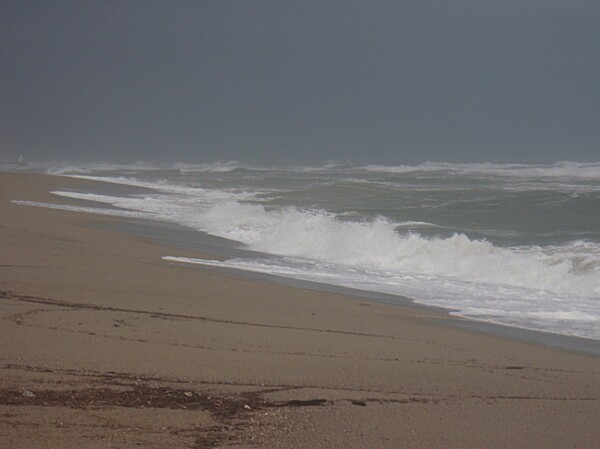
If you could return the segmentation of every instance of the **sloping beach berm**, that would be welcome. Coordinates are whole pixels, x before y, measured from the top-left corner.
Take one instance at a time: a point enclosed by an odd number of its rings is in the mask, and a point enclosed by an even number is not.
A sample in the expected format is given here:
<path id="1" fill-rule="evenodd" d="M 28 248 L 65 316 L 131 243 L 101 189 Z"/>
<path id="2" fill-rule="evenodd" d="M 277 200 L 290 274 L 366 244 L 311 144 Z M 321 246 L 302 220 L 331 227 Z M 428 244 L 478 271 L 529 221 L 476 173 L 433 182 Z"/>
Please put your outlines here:
<path id="1" fill-rule="evenodd" d="M 0 174 L 0 448 L 103 448 L 107 447 L 198 448 L 218 447 L 311 448 L 600 448 L 600 358 L 501 339 L 439 324 L 443 314 L 418 308 L 383 305 L 354 297 L 303 289 L 166 262 L 160 256 L 212 257 L 159 242 L 106 229 L 117 218 L 12 204 L 11 200 L 82 203 L 50 195 L 50 190 L 76 188 L 91 181 L 43 175 Z"/>

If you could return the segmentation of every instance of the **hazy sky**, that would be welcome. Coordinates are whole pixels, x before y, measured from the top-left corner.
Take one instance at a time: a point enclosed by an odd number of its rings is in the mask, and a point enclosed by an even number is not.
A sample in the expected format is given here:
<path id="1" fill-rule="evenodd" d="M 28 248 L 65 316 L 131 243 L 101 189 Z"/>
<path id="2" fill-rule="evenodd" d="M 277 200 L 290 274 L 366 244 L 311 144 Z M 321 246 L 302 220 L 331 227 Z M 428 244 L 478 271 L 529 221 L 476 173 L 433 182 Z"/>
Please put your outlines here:
<path id="1" fill-rule="evenodd" d="M 205 162 L 227 160 L 267 163 L 316 163 L 327 160 L 399 164 L 426 161 L 513 161 L 600 160 L 600 2 L 575 0 L 417 1 L 257 1 L 42 1 L 0 1 L 0 161 L 22 152 L 27 158 L 41 160 L 147 160 Z"/>

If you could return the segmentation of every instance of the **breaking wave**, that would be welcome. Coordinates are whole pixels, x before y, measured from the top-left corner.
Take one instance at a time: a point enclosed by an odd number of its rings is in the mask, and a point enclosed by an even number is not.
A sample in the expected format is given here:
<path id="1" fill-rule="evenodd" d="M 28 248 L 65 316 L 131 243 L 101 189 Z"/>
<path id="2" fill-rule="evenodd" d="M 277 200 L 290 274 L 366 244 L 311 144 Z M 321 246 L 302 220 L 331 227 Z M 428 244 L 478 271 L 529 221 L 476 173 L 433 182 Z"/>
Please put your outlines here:
<path id="1" fill-rule="evenodd" d="M 551 292 L 575 294 L 585 296 L 600 296 L 600 244 L 575 240 L 567 245 L 499 247 L 485 240 L 471 239 L 463 234 L 455 234 L 448 238 L 423 236 L 412 232 L 399 232 L 398 224 L 382 217 L 369 220 L 351 221 L 339 219 L 335 214 L 321 209 L 300 209 L 292 207 L 271 210 L 263 205 L 243 202 L 247 195 L 200 189 L 186 189 L 188 194 L 182 194 L 183 188 L 178 188 L 179 195 L 168 196 L 157 194 L 122 198 L 102 195 L 67 192 L 53 192 L 61 196 L 107 203 L 117 207 L 143 212 L 146 217 L 174 222 L 221 237 L 244 243 L 251 249 L 266 253 L 350 266 L 368 270 L 380 270 L 399 273 L 414 273 L 453 278 L 468 282 L 521 287 Z"/>
<path id="2" fill-rule="evenodd" d="M 600 179 L 600 163 L 581 163 L 564 161 L 551 164 L 542 164 L 538 165 L 526 164 L 506 164 L 484 163 L 456 164 L 450 163 L 428 162 L 417 165 L 386 166 L 378 165 L 369 165 L 362 167 L 365 171 L 402 174 L 416 172 L 445 172 L 449 174 L 468 175 L 478 175 L 482 176 L 489 175 L 501 177 L 520 178 L 565 178 Z"/>
<path id="3" fill-rule="evenodd" d="M 167 258 L 175 261 L 254 271 L 406 296 L 426 304 L 446 307 L 463 316 L 509 325 L 600 339 L 600 242 L 595 219 L 600 188 L 600 163 L 558 163 L 549 165 L 428 163 L 412 166 L 358 166 L 333 162 L 317 167 L 278 167 L 264 168 L 233 162 L 220 162 L 209 164 L 64 164 L 46 169 L 50 173 L 146 188 L 132 190 L 128 196 L 102 184 L 93 193 L 54 191 L 59 196 L 111 206 L 99 207 L 23 202 L 18 204 L 172 222 L 237 242 L 265 256 L 216 262 Z"/>

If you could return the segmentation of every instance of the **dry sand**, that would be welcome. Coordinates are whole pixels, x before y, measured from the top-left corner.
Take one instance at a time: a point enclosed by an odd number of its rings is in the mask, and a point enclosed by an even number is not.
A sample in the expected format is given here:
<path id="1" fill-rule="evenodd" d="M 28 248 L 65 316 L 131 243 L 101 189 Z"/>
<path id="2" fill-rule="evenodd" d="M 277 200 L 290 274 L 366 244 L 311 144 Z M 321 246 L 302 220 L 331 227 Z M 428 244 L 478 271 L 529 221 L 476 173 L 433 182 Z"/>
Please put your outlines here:
<path id="1" fill-rule="evenodd" d="M 600 358 L 522 343 L 436 324 L 438 313 L 370 302 L 362 299 L 263 282 L 164 262 L 161 255 L 211 257 L 97 227 L 116 218 L 11 204 L 11 199 L 68 203 L 47 193 L 54 188 L 84 186 L 88 181 L 40 175 L 0 175 L 0 448 L 101 447 L 203 448 L 208 447 L 325 448 L 600 448 Z"/>

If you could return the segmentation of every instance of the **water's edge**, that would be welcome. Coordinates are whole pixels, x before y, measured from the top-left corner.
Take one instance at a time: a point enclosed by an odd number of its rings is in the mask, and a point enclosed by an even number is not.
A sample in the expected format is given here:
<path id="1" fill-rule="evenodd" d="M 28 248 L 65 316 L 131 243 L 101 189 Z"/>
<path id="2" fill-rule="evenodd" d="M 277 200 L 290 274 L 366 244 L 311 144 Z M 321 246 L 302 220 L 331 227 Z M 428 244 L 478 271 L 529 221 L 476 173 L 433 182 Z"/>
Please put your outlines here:
<path id="1" fill-rule="evenodd" d="M 338 294 L 355 298 L 416 309 L 437 312 L 438 317 L 429 319 L 433 324 L 459 328 L 464 330 L 537 345 L 582 353 L 587 355 L 600 356 L 600 341 L 585 338 L 525 329 L 453 316 L 450 309 L 420 304 L 409 298 L 395 295 L 356 289 L 268 274 L 229 268 L 195 265 L 196 269 L 209 270 L 231 276 Z M 137 237 L 146 238 L 165 246 L 165 255 L 175 255 L 168 248 L 179 248 L 184 250 L 197 252 L 218 259 L 264 257 L 265 254 L 244 249 L 242 245 L 227 239 L 214 236 L 173 223 L 134 218 L 112 217 L 116 219 L 99 223 L 90 226 L 122 233 Z M 150 192 L 146 188 L 96 181 L 93 185 L 87 185 L 84 191 L 99 194 L 116 194 L 126 196 L 133 193 Z M 68 199 L 69 204 L 90 205 L 89 201 L 77 199 Z M 65 185 L 64 190 L 70 190 L 69 182 L 72 178 L 64 177 Z M 121 209 L 104 204 L 103 207 L 109 209 Z M 189 268 L 191 264 L 181 264 Z M 72 191 L 81 191 L 78 187 Z"/>
<path id="2" fill-rule="evenodd" d="M 581 353 L 594 356 L 600 356 L 600 342 L 595 340 L 512 327 L 453 316 L 448 309 L 415 303 L 410 298 L 388 294 L 361 290 L 321 283 L 243 270 L 238 270 L 227 268 L 179 263 L 182 266 L 214 271 L 229 276 L 331 293 L 380 303 L 436 312 L 442 315 L 438 318 L 428 318 L 432 324 L 458 328 L 469 331 L 536 345 Z M 139 219 L 120 219 L 95 225 L 99 228 L 119 232 L 133 236 L 146 238 L 171 247 L 195 251 L 221 258 L 248 257 L 254 255 L 265 255 L 243 249 L 233 242 L 222 238 L 216 237 L 175 224 Z"/>

